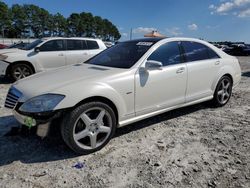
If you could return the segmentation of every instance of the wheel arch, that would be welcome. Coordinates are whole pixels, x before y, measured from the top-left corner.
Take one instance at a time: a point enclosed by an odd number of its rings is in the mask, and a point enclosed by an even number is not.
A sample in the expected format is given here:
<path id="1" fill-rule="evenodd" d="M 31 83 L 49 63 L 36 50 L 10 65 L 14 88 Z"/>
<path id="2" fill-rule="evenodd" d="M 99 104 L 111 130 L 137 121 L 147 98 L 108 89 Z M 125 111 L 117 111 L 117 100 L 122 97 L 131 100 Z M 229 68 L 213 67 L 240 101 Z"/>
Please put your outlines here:
<path id="1" fill-rule="evenodd" d="M 90 102 L 99 101 L 97 102 L 102 102 L 110 106 L 114 112 L 116 117 L 116 122 L 118 126 L 119 118 L 118 110 L 117 108 L 113 101 L 112 101 L 109 99 L 105 97 L 99 96 L 91 96 L 93 97 L 89 97 L 84 99 L 76 104 L 73 108 L 75 108 L 83 104 Z"/>
<path id="2" fill-rule="evenodd" d="M 233 85 L 234 81 L 234 76 L 233 78 L 234 73 L 233 69 L 230 67 L 225 67 L 223 68 L 218 72 L 217 76 L 214 81 L 212 85 L 212 91 L 214 92 L 219 81 L 223 76 L 228 76 L 231 80 Z"/>
<path id="3" fill-rule="evenodd" d="M 11 67 L 17 64 L 25 64 L 31 67 L 35 74 L 36 71 L 35 68 L 31 62 L 27 61 L 16 61 L 14 62 L 9 64 L 8 68 L 7 66 L 6 74 L 9 75 L 11 70 Z"/>
<path id="4" fill-rule="evenodd" d="M 232 75 L 228 73 L 225 74 L 221 77 L 226 76 L 228 76 L 231 80 L 233 85 L 234 81 Z"/>

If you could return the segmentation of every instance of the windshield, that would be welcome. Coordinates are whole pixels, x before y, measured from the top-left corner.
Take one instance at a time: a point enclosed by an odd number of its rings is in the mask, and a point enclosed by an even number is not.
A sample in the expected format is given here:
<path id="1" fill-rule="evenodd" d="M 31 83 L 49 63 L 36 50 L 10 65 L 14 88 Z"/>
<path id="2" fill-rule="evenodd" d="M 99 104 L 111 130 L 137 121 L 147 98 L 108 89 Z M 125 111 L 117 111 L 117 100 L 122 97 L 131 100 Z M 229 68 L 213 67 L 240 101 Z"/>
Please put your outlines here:
<path id="1" fill-rule="evenodd" d="M 34 48 L 38 45 L 44 41 L 40 39 L 38 39 L 33 42 L 29 44 L 23 48 L 21 49 L 26 50 L 30 50 Z"/>
<path id="2" fill-rule="evenodd" d="M 125 42 L 119 43 L 97 55 L 85 63 L 90 64 L 104 66 L 118 68 L 129 68 L 133 66 L 148 50 L 154 43 L 155 42 L 142 42 L 135 41 L 131 42 Z"/>

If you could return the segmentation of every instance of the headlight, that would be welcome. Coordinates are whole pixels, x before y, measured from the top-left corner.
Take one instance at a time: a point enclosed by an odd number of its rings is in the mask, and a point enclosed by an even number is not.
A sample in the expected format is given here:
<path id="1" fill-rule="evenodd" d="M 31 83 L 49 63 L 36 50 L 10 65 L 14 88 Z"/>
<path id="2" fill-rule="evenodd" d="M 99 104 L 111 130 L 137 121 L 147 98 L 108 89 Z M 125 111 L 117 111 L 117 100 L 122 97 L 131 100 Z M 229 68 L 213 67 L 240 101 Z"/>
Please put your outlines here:
<path id="1" fill-rule="evenodd" d="M 8 58 L 8 56 L 6 55 L 0 54 L 0 60 L 4 60 Z"/>
<path id="2" fill-rule="evenodd" d="M 32 98 L 23 104 L 21 106 L 19 110 L 23 112 L 33 113 L 46 112 L 51 111 L 59 104 L 61 100 L 62 101 L 65 96 L 64 95 L 54 94 L 46 94 L 42 95 Z"/>

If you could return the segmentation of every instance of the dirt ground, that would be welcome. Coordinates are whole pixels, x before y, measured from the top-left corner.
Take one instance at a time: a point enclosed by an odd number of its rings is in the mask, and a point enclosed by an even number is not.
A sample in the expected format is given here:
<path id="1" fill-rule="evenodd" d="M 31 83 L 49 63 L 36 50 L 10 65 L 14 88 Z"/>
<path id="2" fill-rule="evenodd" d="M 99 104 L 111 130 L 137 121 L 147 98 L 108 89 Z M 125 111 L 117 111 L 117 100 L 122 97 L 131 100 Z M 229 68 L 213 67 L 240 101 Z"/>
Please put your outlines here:
<path id="1" fill-rule="evenodd" d="M 118 129 L 116 135 L 106 147 L 97 153 L 84 156 L 76 156 L 72 151 L 68 149 L 60 138 L 47 138 L 43 140 L 34 135 L 27 135 L 16 132 L 14 127 L 19 126 L 9 111 L 3 107 L 6 93 L 10 85 L 6 80 L 0 79 L 0 187 L 117 187 L 200 187 L 241 187 L 250 188 L 250 58 L 242 57 L 240 59 L 242 70 L 242 80 L 240 84 L 235 90 L 230 101 L 224 108 L 212 108 L 205 104 L 196 105 L 176 110 Z M 79 169 L 72 167 L 79 162 L 83 164 L 83 168 Z"/>

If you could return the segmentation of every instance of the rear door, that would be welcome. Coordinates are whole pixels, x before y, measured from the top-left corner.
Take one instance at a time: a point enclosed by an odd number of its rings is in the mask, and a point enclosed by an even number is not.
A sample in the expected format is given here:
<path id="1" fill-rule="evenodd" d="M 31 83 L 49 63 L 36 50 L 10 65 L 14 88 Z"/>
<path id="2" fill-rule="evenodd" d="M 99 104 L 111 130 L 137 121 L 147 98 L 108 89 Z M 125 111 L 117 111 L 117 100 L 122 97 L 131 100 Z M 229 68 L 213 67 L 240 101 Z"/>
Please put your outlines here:
<path id="1" fill-rule="evenodd" d="M 60 39 L 55 39 L 57 40 L 49 40 L 39 47 L 40 51 L 33 56 L 38 62 L 44 69 L 49 69 L 64 66 L 66 65 L 65 51 L 65 47 L 64 40 Z"/>
<path id="2" fill-rule="evenodd" d="M 67 51 L 66 52 L 66 61 L 68 65 L 73 64 L 81 63 L 84 62 L 89 59 L 88 51 L 89 51 L 86 43 L 85 40 L 69 39 L 67 39 L 66 42 Z"/>
<path id="3" fill-rule="evenodd" d="M 186 97 L 186 102 L 188 102 L 196 100 L 213 95 L 212 85 L 215 77 L 217 74 L 221 65 L 220 57 L 211 49 L 207 46 L 203 44 L 196 42 L 187 41 L 183 41 L 181 44 L 184 51 L 184 57 L 186 64 L 187 62 L 188 77 Z"/>

